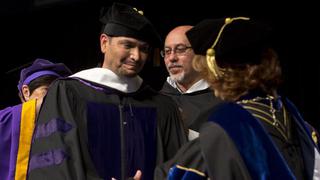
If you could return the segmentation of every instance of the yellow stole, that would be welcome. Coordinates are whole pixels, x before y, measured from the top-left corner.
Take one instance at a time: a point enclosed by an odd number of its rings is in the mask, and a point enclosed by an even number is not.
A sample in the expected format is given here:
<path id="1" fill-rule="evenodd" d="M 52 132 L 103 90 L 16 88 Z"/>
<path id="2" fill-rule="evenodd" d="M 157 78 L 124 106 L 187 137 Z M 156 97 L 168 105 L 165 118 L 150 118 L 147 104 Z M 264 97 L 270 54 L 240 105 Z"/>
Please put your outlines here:
<path id="1" fill-rule="evenodd" d="M 18 151 L 16 164 L 15 179 L 16 180 L 24 180 L 26 179 L 28 166 L 30 150 L 31 146 L 32 137 L 35 125 L 36 113 L 36 100 L 30 100 L 30 101 L 23 103 L 22 107 L 21 116 L 20 129 L 20 133 Z"/>

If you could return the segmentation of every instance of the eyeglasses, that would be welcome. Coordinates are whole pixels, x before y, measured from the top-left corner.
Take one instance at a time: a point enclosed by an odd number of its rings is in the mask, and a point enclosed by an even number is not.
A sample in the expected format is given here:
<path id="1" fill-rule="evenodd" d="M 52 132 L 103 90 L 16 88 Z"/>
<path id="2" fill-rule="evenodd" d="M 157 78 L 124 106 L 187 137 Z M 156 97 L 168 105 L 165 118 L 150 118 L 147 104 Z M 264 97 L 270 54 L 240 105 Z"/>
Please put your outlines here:
<path id="1" fill-rule="evenodd" d="M 161 57 L 165 58 L 169 56 L 172 53 L 174 53 L 179 56 L 184 55 L 186 54 L 184 53 L 186 53 L 188 49 L 193 48 L 190 46 L 183 45 L 179 45 L 177 46 L 173 49 L 169 48 L 165 48 L 165 49 L 160 51 L 160 53 Z"/>

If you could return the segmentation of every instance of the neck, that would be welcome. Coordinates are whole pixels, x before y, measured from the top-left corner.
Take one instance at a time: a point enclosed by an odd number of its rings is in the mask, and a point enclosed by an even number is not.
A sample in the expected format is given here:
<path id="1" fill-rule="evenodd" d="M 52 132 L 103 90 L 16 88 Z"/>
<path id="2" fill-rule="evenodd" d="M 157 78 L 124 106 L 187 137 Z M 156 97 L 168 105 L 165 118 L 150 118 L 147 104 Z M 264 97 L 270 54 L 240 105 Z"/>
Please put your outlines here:
<path id="1" fill-rule="evenodd" d="M 176 83 L 177 86 L 181 92 L 186 92 L 191 86 L 190 85 L 188 86 L 182 85 L 184 84 Z"/>
<path id="2" fill-rule="evenodd" d="M 202 78 L 199 77 L 197 78 L 196 78 L 187 82 L 176 82 L 176 84 L 180 90 L 180 91 L 185 92 L 192 86 Z"/>

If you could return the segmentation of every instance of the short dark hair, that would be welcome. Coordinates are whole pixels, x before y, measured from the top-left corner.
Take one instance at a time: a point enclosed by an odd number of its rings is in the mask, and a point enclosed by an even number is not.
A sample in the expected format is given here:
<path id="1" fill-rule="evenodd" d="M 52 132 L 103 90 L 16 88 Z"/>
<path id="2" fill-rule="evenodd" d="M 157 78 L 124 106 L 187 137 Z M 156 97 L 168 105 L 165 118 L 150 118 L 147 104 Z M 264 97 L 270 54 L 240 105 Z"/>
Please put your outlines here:
<path id="1" fill-rule="evenodd" d="M 41 86 L 47 85 L 48 86 L 59 77 L 51 75 L 44 75 L 46 76 L 42 76 L 31 81 L 28 86 L 29 88 L 30 94 L 32 94 L 34 90 Z"/>

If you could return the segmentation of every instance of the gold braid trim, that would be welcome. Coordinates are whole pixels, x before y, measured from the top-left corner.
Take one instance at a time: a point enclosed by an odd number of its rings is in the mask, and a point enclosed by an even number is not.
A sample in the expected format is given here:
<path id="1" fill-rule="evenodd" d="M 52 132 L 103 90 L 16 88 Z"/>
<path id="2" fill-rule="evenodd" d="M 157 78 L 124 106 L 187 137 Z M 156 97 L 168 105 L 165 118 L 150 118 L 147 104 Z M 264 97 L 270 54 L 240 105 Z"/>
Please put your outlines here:
<path id="1" fill-rule="evenodd" d="M 141 10 L 136 9 L 138 8 L 133 8 L 133 10 L 134 10 L 140 14 L 140 15 L 144 15 L 144 12 Z"/>
<path id="2" fill-rule="evenodd" d="M 318 143 L 318 139 L 317 134 L 313 129 L 312 134 L 312 138 L 316 145 Z"/>
<path id="3" fill-rule="evenodd" d="M 250 20 L 250 18 L 244 17 L 237 17 L 233 18 L 226 18 L 225 21 L 224 25 L 221 28 L 212 46 L 207 50 L 206 55 L 206 59 L 209 70 L 212 72 L 215 78 L 219 79 L 223 74 L 224 69 L 223 68 L 219 68 L 216 62 L 215 54 L 215 50 L 214 49 L 220 38 L 222 33 L 226 26 L 236 20 Z"/>
<path id="4" fill-rule="evenodd" d="M 177 168 L 180 169 L 187 171 L 189 171 L 201 176 L 204 177 L 206 176 L 205 173 L 202 172 L 192 168 L 188 168 L 180 165 L 176 165 Z"/>

